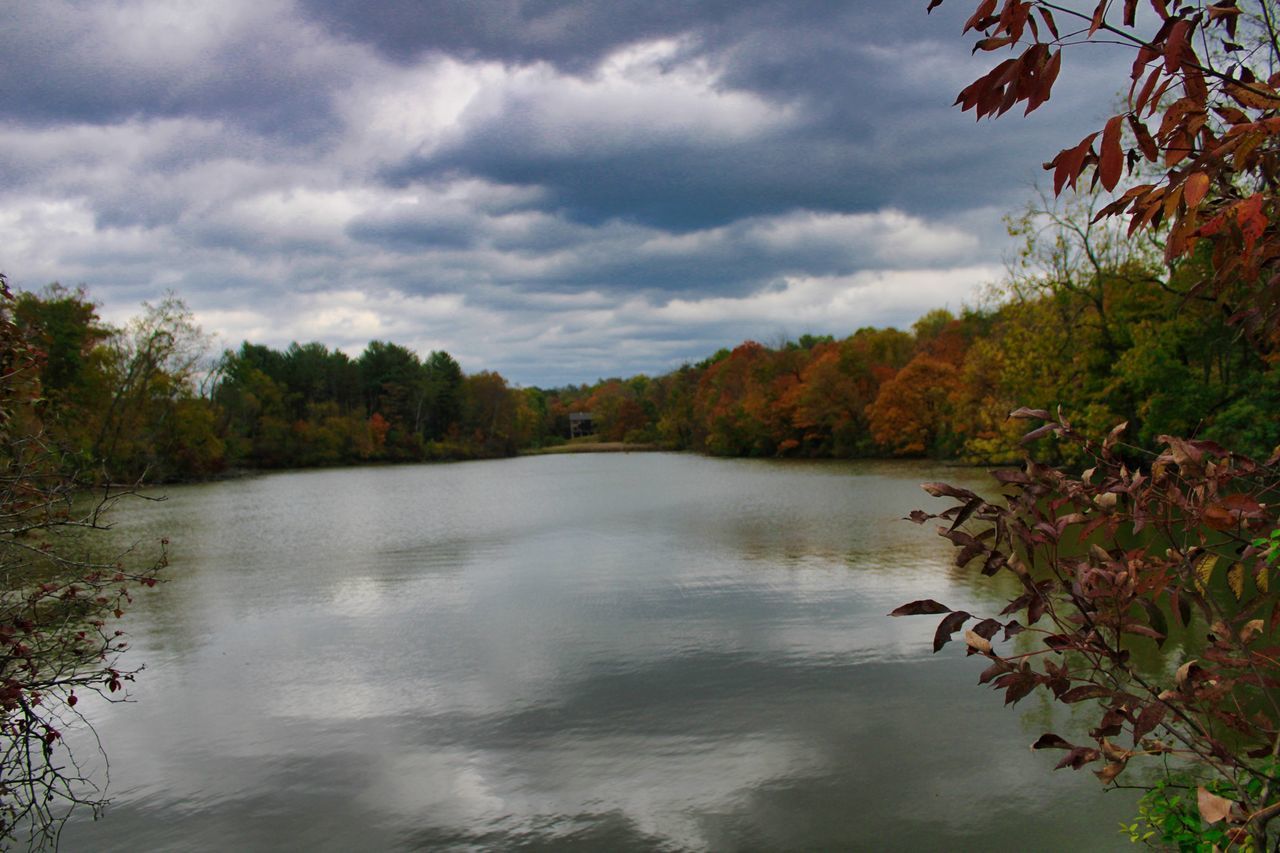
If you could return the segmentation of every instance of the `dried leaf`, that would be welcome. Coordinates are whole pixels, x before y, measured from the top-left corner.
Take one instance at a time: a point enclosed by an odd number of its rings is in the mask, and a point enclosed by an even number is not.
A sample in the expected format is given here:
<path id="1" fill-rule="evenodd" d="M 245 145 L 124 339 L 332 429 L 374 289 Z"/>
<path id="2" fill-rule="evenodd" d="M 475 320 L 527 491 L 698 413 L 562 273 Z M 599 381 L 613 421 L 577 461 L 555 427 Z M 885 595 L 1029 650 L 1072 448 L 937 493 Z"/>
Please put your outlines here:
<path id="1" fill-rule="evenodd" d="M 1126 768 L 1126 762 L 1112 762 L 1105 765 L 1103 769 L 1094 772 L 1095 774 L 1104 785 L 1109 784 Z"/>
<path id="2" fill-rule="evenodd" d="M 1080 767 L 1097 760 L 1101 757 L 1101 753 L 1096 749 L 1085 747 L 1074 747 L 1055 767 L 1055 769 L 1061 769 L 1068 767 L 1079 770 Z"/>
<path id="3" fill-rule="evenodd" d="M 1248 621 L 1240 630 L 1239 635 L 1241 643 L 1246 644 L 1250 642 L 1253 638 L 1265 630 L 1265 621 L 1259 618 Z"/>
<path id="4" fill-rule="evenodd" d="M 1229 818 L 1234 802 L 1230 800 L 1210 792 L 1202 786 L 1197 787 L 1197 802 L 1201 817 L 1206 823 L 1213 824 Z"/>
<path id="5" fill-rule="evenodd" d="M 1202 669 L 1199 665 L 1197 660 L 1194 659 L 1185 663 L 1178 668 L 1175 677 L 1175 682 L 1179 690 L 1184 690 L 1188 684 L 1198 673 Z"/>
<path id="6" fill-rule="evenodd" d="M 992 652 L 992 645 L 990 641 L 971 630 L 966 630 L 964 634 L 964 638 L 967 645 L 979 653 L 988 654 Z"/>
<path id="7" fill-rule="evenodd" d="M 1125 762 L 1134 755 L 1133 750 L 1125 750 L 1117 747 L 1104 737 L 1100 744 L 1102 753 L 1109 761 L 1118 762 Z"/>

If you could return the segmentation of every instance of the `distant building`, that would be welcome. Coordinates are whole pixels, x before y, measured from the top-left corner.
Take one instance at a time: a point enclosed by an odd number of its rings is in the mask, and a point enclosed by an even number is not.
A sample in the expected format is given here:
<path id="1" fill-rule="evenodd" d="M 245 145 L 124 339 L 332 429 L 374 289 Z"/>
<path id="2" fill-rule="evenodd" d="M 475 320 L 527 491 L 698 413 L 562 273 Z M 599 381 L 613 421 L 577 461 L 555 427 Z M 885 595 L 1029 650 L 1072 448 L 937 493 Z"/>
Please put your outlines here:
<path id="1" fill-rule="evenodd" d="M 590 435 L 594 434 L 594 417 L 593 413 L 574 412 L 569 414 L 569 424 L 570 438 Z"/>

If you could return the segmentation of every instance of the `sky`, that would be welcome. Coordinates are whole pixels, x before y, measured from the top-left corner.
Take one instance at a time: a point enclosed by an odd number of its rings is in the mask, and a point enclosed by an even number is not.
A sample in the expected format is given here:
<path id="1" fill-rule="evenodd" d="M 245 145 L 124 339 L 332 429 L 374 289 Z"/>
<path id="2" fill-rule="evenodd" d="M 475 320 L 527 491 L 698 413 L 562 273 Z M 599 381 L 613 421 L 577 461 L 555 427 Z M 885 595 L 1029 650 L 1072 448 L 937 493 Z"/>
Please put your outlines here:
<path id="1" fill-rule="evenodd" d="M 1025 206 L 1044 181 L 1041 163 L 1094 129 L 1115 99 L 1114 57 L 1090 47 L 1068 54 L 1055 97 L 1038 112 L 979 123 L 952 105 L 958 91 L 991 64 L 960 32 L 974 0 L 950 0 L 927 16 L 925 0 L 244 0 L 0 0 L 0 270 L 20 289 L 85 285 L 106 320 L 120 324 L 170 291 L 185 301 L 218 348 L 317 340 L 355 355 L 373 338 L 453 354 L 467 371 L 497 370 L 515 384 L 552 386 L 669 370 L 750 338 L 769 344 L 808 333 L 844 336 L 865 325 L 907 327 L 928 309 L 975 304 L 980 287 L 1000 280 L 1012 247 L 1000 218 Z"/>

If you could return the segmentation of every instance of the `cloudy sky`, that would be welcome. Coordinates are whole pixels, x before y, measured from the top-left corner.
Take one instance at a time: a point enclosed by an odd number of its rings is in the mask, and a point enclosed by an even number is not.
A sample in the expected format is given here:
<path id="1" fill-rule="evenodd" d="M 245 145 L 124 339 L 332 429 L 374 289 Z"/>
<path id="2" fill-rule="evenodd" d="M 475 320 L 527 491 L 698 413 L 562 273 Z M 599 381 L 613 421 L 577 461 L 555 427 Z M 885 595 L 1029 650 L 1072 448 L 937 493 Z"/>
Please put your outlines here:
<path id="1" fill-rule="evenodd" d="M 22 289 L 85 284 L 107 319 L 120 322 L 172 289 L 222 345 L 318 340 L 356 354 L 372 338 L 452 352 L 468 370 L 496 369 L 518 384 L 554 385 L 672 368 L 748 338 L 771 342 L 805 333 L 848 334 L 861 325 L 906 325 L 932 307 L 959 308 L 979 285 L 998 279 L 1009 247 L 999 218 L 1028 200 L 1044 159 L 1096 127 L 1116 85 L 1101 76 L 1105 55 L 1069 54 L 1054 101 L 1032 116 L 977 124 L 950 104 L 983 66 L 959 32 L 973 0 L 951 0 L 927 17 L 923 0 L 135 0 L 0 0 L 0 270 Z"/>

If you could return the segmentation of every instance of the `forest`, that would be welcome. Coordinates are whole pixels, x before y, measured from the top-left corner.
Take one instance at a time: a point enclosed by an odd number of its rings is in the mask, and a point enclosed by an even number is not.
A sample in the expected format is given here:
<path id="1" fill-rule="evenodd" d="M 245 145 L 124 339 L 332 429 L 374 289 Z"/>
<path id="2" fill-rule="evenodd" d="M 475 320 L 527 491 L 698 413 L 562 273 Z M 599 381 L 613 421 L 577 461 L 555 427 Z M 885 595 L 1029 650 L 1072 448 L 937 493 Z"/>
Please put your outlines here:
<path id="1" fill-rule="evenodd" d="M 115 481 L 201 479 L 236 470 L 499 457 L 565 442 L 570 412 L 591 412 L 598 438 L 727 456 L 827 458 L 919 456 L 987 464 L 1019 460 L 1021 425 L 1006 416 L 1017 407 L 1064 408 L 1084 430 L 1101 434 L 1123 419 L 1141 447 L 1166 434 L 1209 439 L 1263 458 L 1280 442 L 1280 374 L 1240 334 L 1216 300 L 1192 291 L 1208 260 L 1194 256 L 1167 266 L 1155 245 L 1147 247 L 1094 220 L 1086 199 L 1069 208 L 1043 204 L 1009 221 L 1021 247 L 1002 282 L 990 284 L 979 303 L 954 313 L 938 308 L 919 318 L 909 330 L 861 328 L 844 337 L 807 335 L 771 346 L 749 340 L 657 377 L 641 375 L 561 388 L 515 387 L 494 371 L 467 374 L 446 351 L 421 355 L 393 341 L 373 341 L 354 358 L 321 342 L 294 343 L 282 351 L 249 341 L 216 357 L 183 302 L 172 297 L 150 306 L 122 329 L 101 322 L 89 292 L 54 285 L 17 296 L 12 311 L 21 333 L 39 352 L 45 426 L 69 457 Z M 1048 458 L 1071 452 L 1044 446 Z"/>

